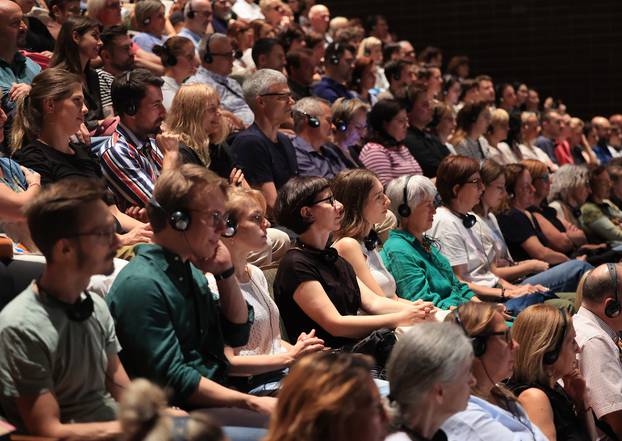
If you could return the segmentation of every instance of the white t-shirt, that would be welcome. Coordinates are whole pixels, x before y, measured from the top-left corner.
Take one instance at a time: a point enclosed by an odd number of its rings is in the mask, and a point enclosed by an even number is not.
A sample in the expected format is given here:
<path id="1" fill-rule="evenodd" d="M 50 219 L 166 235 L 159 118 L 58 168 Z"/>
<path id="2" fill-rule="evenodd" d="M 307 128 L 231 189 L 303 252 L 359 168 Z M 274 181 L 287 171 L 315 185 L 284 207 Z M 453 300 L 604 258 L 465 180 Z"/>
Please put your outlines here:
<path id="1" fill-rule="evenodd" d="M 428 232 L 440 245 L 440 251 L 449 261 L 451 266 L 467 265 L 467 273 L 465 278 L 470 282 L 489 287 L 493 287 L 497 284 L 499 279 L 490 270 L 490 264 L 495 260 L 495 254 L 492 249 L 486 250 L 482 241 L 482 231 L 488 228 L 484 223 L 477 223 L 471 228 L 466 228 L 463 224 L 462 219 L 445 207 L 440 207 L 435 214 L 432 229 Z"/>
<path id="2" fill-rule="evenodd" d="M 395 295 L 396 289 L 396 284 L 395 280 L 391 274 L 386 268 L 377 250 L 376 249 L 369 251 L 366 247 L 363 242 L 360 242 L 362 252 L 366 257 L 366 261 L 372 276 L 381 288 L 386 298 L 391 298 Z"/>
<path id="3" fill-rule="evenodd" d="M 487 253 L 491 253 L 490 249 L 494 249 L 496 259 L 504 259 L 510 262 L 514 261 L 510 253 L 495 216 L 493 213 L 488 213 L 488 215 L 484 217 L 475 214 L 479 223 L 480 221 L 488 228 L 483 228 L 480 230 L 481 234 L 481 238 Z"/>

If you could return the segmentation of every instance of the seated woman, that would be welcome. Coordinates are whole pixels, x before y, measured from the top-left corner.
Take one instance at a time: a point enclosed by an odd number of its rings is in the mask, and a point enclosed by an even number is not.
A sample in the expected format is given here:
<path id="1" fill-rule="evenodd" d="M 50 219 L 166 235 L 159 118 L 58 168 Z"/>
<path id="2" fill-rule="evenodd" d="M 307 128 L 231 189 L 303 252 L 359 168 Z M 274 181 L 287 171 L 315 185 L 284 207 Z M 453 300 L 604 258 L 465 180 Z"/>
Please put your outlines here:
<path id="1" fill-rule="evenodd" d="M 385 193 L 390 198 L 392 211 L 398 214 L 399 228 L 390 232 L 389 237 L 380 254 L 386 267 L 394 278 L 397 286 L 396 292 L 399 297 L 409 300 L 420 300 L 430 301 L 436 306 L 443 309 L 458 306 L 468 301 L 475 295 L 466 285 L 457 279 L 448 261 L 440 252 L 436 243 L 424 234 L 432 225 L 435 208 L 436 189 L 430 179 L 423 176 L 403 176 L 390 182 Z"/>
<path id="2" fill-rule="evenodd" d="M 403 143 L 407 133 L 408 121 L 406 111 L 398 101 L 390 99 L 380 101 L 373 106 L 368 116 L 369 132 L 366 143 L 361 151 L 359 158 L 365 167 L 375 172 L 384 186 L 392 179 L 405 175 L 419 175 L 423 173 L 420 166 Z"/>
<path id="3" fill-rule="evenodd" d="M 29 96 L 18 101 L 17 111 L 12 130 L 13 146 L 26 145 L 15 153 L 14 158 L 18 163 L 35 171 L 41 175 L 41 181 L 43 185 L 69 177 L 101 178 L 101 171 L 98 163 L 84 144 L 70 142 L 71 136 L 78 131 L 87 111 L 84 101 L 83 90 L 80 78 L 76 75 L 59 68 L 48 68 L 34 78 Z M 119 236 L 123 246 L 142 242 L 150 241 L 152 234 L 150 226 L 142 223 L 124 214 L 113 204 L 110 208 L 120 227 L 120 231 L 126 233 Z"/>
<path id="4" fill-rule="evenodd" d="M 521 119 L 519 132 L 515 142 L 518 143 L 518 149 L 523 159 L 534 159 L 539 160 L 545 163 L 551 172 L 554 172 L 559 168 L 542 149 L 535 145 L 535 142 L 539 135 L 540 131 L 540 126 L 538 116 L 535 112 L 527 111 L 521 113 L 520 119 Z"/>
<path id="5" fill-rule="evenodd" d="M 530 440 L 537 441 L 548 441 L 539 428 L 532 423 L 512 392 L 507 389 L 501 382 L 512 376 L 514 355 L 518 347 L 511 334 L 511 330 L 507 325 L 499 307 L 492 304 L 471 302 L 457 308 L 453 313 L 446 317 L 446 321 L 455 322 L 471 340 L 475 356 L 472 366 L 472 372 L 476 380 L 472 387 L 467 409 L 450 417 L 441 427 L 447 435 L 448 441 L 495 441 L 499 440 L 514 441 Z"/>
<path id="6" fill-rule="evenodd" d="M 431 135 L 437 137 L 440 142 L 446 146 L 451 154 L 456 154 L 454 146 L 449 143 L 449 139 L 456 127 L 456 113 L 451 105 L 444 102 L 436 102 L 433 107 L 432 120 L 427 127 Z"/>
<path id="7" fill-rule="evenodd" d="M 519 402 L 525 409 L 530 419 L 544 434 L 551 441 L 569 441 L 590 440 L 584 418 L 589 410 L 585 408 L 585 382 L 578 370 L 576 356 L 578 352 L 572 320 L 565 310 L 542 304 L 529 307 L 518 316 L 512 328 L 512 337 L 518 344 L 515 357 L 513 374 L 508 384 L 512 390 L 518 397 Z M 564 388 L 557 383 L 559 379 L 563 380 Z"/>
<path id="8" fill-rule="evenodd" d="M 612 186 L 612 182 L 607 169 L 605 166 L 590 166 L 589 171 L 591 194 L 587 202 L 581 206 L 581 210 L 580 221 L 588 235 L 598 240 L 610 242 L 622 242 L 622 211 L 612 203 L 609 199 Z"/>
<path id="9" fill-rule="evenodd" d="M 490 111 L 487 104 L 481 100 L 477 102 L 465 104 L 458 113 L 457 118 L 457 126 L 455 132 L 449 140 L 458 154 L 470 157 L 479 161 L 485 159 L 486 153 L 480 141 L 480 137 L 483 136 L 487 129 L 491 118 Z"/>
<path id="10" fill-rule="evenodd" d="M 134 10 L 134 15 L 138 32 L 134 35 L 133 40 L 140 48 L 147 52 L 152 52 L 154 45 L 162 45 L 165 41 L 167 37 L 165 34 L 165 9 L 163 4 L 158 0 L 147 0 L 136 3 Z"/>
<path id="11" fill-rule="evenodd" d="M 356 58 L 348 88 L 356 97 L 360 101 L 368 105 L 374 104 L 378 92 L 375 88 L 376 78 L 374 61 L 369 57 L 363 56 Z M 373 94 L 369 92 L 374 92 L 374 96 Z"/>
<path id="12" fill-rule="evenodd" d="M 275 410 L 272 414 L 268 433 L 263 441 L 320 441 L 347 440 L 380 441 L 384 439 L 387 417 L 378 391 L 369 373 L 372 364 L 369 358 L 356 354 L 321 352 L 306 357 L 296 364 L 284 381 Z"/>
<path id="13" fill-rule="evenodd" d="M 315 328 L 317 336 L 323 340 L 327 346 L 334 348 L 349 348 L 374 331 L 384 328 L 412 325 L 415 321 L 430 318 L 434 310 L 430 303 L 407 304 L 380 297 L 358 280 L 352 266 L 338 254 L 334 248 L 327 247 L 329 236 L 340 228 L 343 215 L 343 205 L 334 198 L 327 179 L 315 177 L 293 177 L 280 189 L 275 209 L 276 220 L 299 235 L 295 247 L 289 250 L 280 263 L 274 284 L 275 299 L 283 318 L 289 338 Z M 358 315 L 359 310 L 363 310 L 367 315 Z"/>
<path id="14" fill-rule="evenodd" d="M 588 169 L 584 166 L 566 164 L 558 169 L 551 177 L 552 181 L 548 199 L 550 201 L 549 206 L 555 209 L 558 218 L 579 228 L 583 228 L 580 222 L 581 212 L 581 206 L 586 202 L 590 192 L 590 181 Z"/>
<path id="15" fill-rule="evenodd" d="M 245 346 L 225 349 L 230 365 L 230 375 L 234 376 L 233 383 L 240 390 L 247 393 L 267 392 L 271 389 L 266 387 L 266 382 L 279 381 L 284 375 L 283 370 L 304 355 L 323 349 L 323 342 L 314 336 L 316 332 L 311 329 L 298 335 L 294 347 L 282 339 L 279 326 L 280 320 L 279 310 L 270 295 L 266 278 L 261 270 L 247 261 L 250 252 L 262 249 L 267 243 L 267 229 L 270 224 L 265 216 L 266 208 L 265 200 L 260 191 L 235 187 L 229 192 L 226 208 L 232 222 L 237 228 L 234 237 L 222 238 L 232 257 L 232 261 L 240 288 L 245 299 L 254 309 L 254 321 L 251 328 L 249 341 Z"/>
<path id="16" fill-rule="evenodd" d="M 173 99 L 184 81 L 195 73 L 199 64 L 195 49 L 194 43 L 188 38 L 180 36 L 173 36 L 161 45 L 154 45 L 153 52 L 160 57 L 164 70 L 162 90 L 163 98 L 163 104 L 168 112 L 171 108 Z"/>
<path id="17" fill-rule="evenodd" d="M 469 340 L 458 326 L 450 323 L 427 323 L 416 325 L 396 343 L 390 358 L 387 371 L 390 384 L 390 396 L 392 413 L 396 415 L 392 424 L 397 433 L 390 435 L 385 441 L 432 440 L 447 440 L 446 434 L 442 425 L 449 417 L 465 409 L 468 402 L 470 389 L 475 386 L 475 379 L 471 371 L 473 360 L 473 349 Z"/>
<path id="18" fill-rule="evenodd" d="M 480 176 L 485 188 L 479 203 L 474 209 L 476 214 L 479 236 L 489 263 L 490 271 L 500 278 L 513 282 L 520 281 L 524 283 L 541 284 L 557 292 L 562 292 L 561 297 L 571 299 L 564 292 L 575 292 L 582 274 L 591 266 L 580 260 L 573 259 L 549 269 L 549 263 L 542 260 L 534 259 L 529 259 L 518 261 L 514 260 L 508 248 L 494 213 L 506 199 L 506 180 L 504 167 L 492 160 L 485 160 L 480 169 Z"/>
<path id="19" fill-rule="evenodd" d="M 367 114 L 370 108 L 368 105 L 357 99 L 351 99 L 339 98 L 333 104 L 331 108 L 333 125 L 335 126 L 334 135 L 334 140 L 337 150 L 341 157 L 349 168 L 364 167 L 359 160 L 359 154 L 362 141 L 367 134 Z"/>
<path id="20" fill-rule="evenodd" d="M 510 117 L 507 111 L 497 108 L 492 113 L 490 123 L 485 136 L 490 147 L 487 158 L 494 160 L 502 165 L 519 162 L 519 160 L 509 146 L 505 141 L 508 137 L 510 126 Z"/>

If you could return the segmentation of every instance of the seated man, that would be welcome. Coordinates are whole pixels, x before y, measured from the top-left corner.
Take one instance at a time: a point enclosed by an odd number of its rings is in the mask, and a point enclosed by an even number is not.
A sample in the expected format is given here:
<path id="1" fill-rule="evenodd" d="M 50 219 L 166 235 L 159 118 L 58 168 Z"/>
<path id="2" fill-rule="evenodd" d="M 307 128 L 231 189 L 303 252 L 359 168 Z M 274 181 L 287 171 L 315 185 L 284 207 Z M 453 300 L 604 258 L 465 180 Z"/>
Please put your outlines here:
<path id="1" fill-rule="evenodd" d="M 255 121 L 253 125 L 236 136 L 232 144 L 232 152 L 237 165 L 242 169 L 249 184 L 262 192 L 267 202 L 269 208 L 274 207 L 278 189 L 288 180 L 297 173 L 296 157 L 292 143 L 288 137 L 278 131 L 281 124 L 292 123 L 291 115 L 293 102 L 286 78 L 282 73 L 269 69 L 264 69 L 256 72 L 247 79 L 244 84 L 244 95 L 255 115 Z"/>
<path id="2" fill-rule="evenodd" d="M 224 351 L 224 345 L 236 347 L 247 343 L 254 310 L 245 302 L 235 277 L 230 254 L 219 238 L 228 227 L 224 212 L 226 184 L 212 172 L 198 165 L 187 164 L 165 172 L 159 178 L 147 211 L 154 232 L 153 244 L 136 246 L 136 255 L 117 277 L 106 299 L 116 323 L 117 334 L 124 349 L 120 356 L 131 377 L 143 377 L 172 390 L 172 402 L 185 408 L 202 407 L 228 407 L 251 410 L 246 416 L 257 418 L 257 412 L 268 414 L 276 402 L 275 398 L 250 396 L 227 388 L 228 364 Z M 219 292 L 218 296 L 210 291 L 204 272 L 214 273 Z"/>
<path id="3" fill-rule="evenodd" d="M 99 78 L 100 98 L 105 117 L 113 114 L 111 94 L 110 96 L 112 83 L 116 77 L 123 72 L 134 68 L 135 60 L 132 50 L 132 42 L 126 30 L 123 26 L 116 25 L 104 29 L 100 36 L 102 42 L 102 46 L 100 50 L 100 55 L 102 62 L 102 67 L 96 70 Z"/>
<path id="4" fill-rule="evenodd" d="M 354 98 L 352 92 L 348 90 L 347 85 L 351 80 L 354 61 L 354 48 L 338 43 L 332 43 L 327 46 L 324 58 L 325 74 L 317 84 L 312 87 L 313 94 L 332 103 L 340 97 L 348 99 Z"/>
<path id="5" fill-rule="evenodd" d="M 316 67 L 313 60 L 313 51 L 305 48 L 288 51 L 286 58 L 286 67 L 288 79 L 288 85 L 292 93 L 294 100 L 297 101 L 301 99 L 312 95 L 311 89 L 311 85 L 313 81 L 313 77 Z"/>
<path id="6" fill-rule="evenodd" d="M 622 317 L 620 303 L 620 289 L 622 285 L 617 264 L 606 264 L 598 267 L 584 277 L 581 306 L 573 319 L 576 336 L 575 341 L 581 350 L 579 356 L 580 369 L 586 383 L 586 407 L 591 408 L 596 418 L 598 427 L 614 439 L 622 433 L 622 362 L 620 357 L 619 334 L 622 330 Z"/>
<path id="7" fill-rule="evenodd" d="M 292 140 L 295 149 L 298 167 L 298 174 L 302 176 L 317 176 L 332 179 L 338 173 L 348 167 L 341 159 L 338 153 L 326 144 L 332 140 L 333 127 L 331 109 L 326 101 L 313 97 L 308 97 L 300 100 L 293 106 L 294 128 L 297 136 Z"/>
<path id="8" fill-rule="evenodd" d="M 171 135 L 159 135 L 155 141 L 152 137 L 160 132 L 160 126 L 165 116 L 161 88 L 163 80 L 144 69 L 137 69 L 125 73 L 114 80 L 110 91 L 115 112 L 120 118 L 116 131 L 98 151 L 102 173 L 117 196 L 117 203 L 122 210 L 134 206 L 143 207 L 148 201 L 152 194 L 155 181 L 163 169 L 176 166 L 178 155 L 178 141 Z"/>
<path id="9" fill-rule="evenodd" d="M 91 275 L 113 273 L 113 256 L 119 244 L 115 230 L 114 219 L 103 200 L 104 188 L 94 181 L 69 178 L 45 187 L 29 205 L 26 211 L 32 238 L 48 262 L 43 275 L 8 304 L 0 314 L 0 399 L 4 416 L 21 430 L 40 436 L 91 440 L 110 439 L 122 433 L 116 418 L 116 403 L 129 381 L 117 354 L 121 349 L 115 333 L 113 320 L 103 299 L 86 291 Z"/>
<path id="10" fill-rule="evenodd" d="M 273 69 L 283 73 L 286 62 L 285 53 L 283 47 L 276 38 L 259 38 L 254 44 L 252 50 L 252 57 L 257 70 L 264 69 Z"/>

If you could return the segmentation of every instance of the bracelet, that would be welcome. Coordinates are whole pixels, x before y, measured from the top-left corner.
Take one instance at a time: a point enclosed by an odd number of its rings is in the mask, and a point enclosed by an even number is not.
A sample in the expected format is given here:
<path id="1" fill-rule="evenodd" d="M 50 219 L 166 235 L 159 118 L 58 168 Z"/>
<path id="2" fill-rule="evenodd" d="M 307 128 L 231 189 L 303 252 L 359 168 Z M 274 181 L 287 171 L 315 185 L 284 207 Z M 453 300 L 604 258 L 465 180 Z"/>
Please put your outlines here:
<path id="1" fill-rule="evenodd" d="M 505 287 L 501 287 L 501 298 L 504 299 L 505 299 L 505 289 L 506 291 Z"/>
<path id="2" fill-rule="evenodd" d="M 214 277 L 216 281 L 221 281 L 226 279 L 234 275 L 235 271 L 235 267 L 231 266 L 230 268 L 218 274 L 215 274 Z"/>

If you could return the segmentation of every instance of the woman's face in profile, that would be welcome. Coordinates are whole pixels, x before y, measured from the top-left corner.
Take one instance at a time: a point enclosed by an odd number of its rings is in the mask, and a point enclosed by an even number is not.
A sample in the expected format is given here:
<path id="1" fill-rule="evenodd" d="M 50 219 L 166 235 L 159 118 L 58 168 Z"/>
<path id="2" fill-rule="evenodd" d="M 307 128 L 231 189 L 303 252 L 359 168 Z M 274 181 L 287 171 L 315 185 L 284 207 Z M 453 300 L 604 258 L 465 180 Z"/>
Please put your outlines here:
<path id="1" fill-rule="evenodd" d="M 371 393 L 370 399 L 365 403 L 361 403 L 361 407 L 347 425 L 350 429 L 348 434 L 344 434 L 344 439 L 355 441 L 380 441 L 384 440 L 387 433 L 387 416 L 380 397 L 377 386 L 370 378 L 368 387 Z"/>

